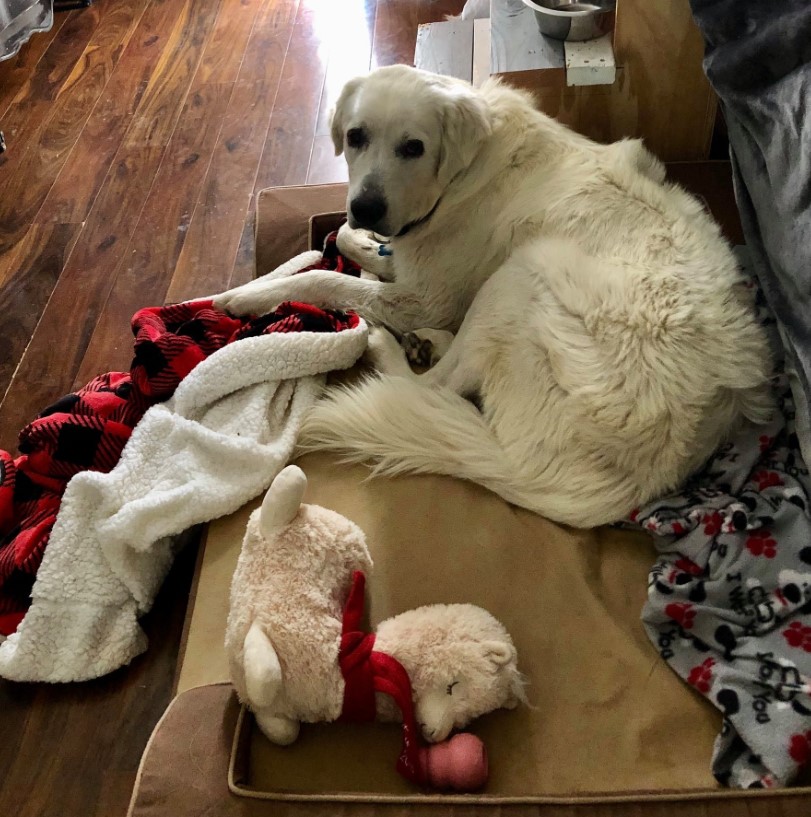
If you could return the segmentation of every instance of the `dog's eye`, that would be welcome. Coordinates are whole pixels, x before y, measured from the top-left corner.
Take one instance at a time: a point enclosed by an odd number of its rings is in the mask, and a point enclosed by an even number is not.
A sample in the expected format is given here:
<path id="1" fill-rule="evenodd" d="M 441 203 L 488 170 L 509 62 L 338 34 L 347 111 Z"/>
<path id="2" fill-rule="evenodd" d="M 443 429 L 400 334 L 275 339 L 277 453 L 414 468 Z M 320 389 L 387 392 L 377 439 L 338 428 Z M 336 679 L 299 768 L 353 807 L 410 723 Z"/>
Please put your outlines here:
<path id="1" fill-rule="evenodd" d="M 424 151 L 424 143 L 420 140 L 414 139 L 410 139 L 401 144 L 397 151 L 400 156 L 407 159 L 413 158 L 417 158 L 423 155 Z"/>
<path id="2" fill-rule="evenodd" d="M 361 128 L 353 128 L 348 130 L 346 135 L 347 145 L 351 148 L 358 149 L 363 147 L 369 142 L 365 131 Z"/>
<path id="3" fill-rule="evenodd" d="M 447 685 L 447 689 L 446 690 L 448 695 L 452 695 L 453 693 L 453 688 L 460 682 L 457 680 Z"/>

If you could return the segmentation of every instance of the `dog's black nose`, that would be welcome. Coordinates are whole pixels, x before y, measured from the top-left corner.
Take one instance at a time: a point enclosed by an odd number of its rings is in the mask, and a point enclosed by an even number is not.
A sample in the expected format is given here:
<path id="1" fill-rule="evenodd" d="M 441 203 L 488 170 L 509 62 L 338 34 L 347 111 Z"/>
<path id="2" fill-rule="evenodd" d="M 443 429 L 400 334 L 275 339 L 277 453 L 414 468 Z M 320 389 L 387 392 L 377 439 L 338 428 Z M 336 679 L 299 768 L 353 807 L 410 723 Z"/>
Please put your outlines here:
<path id="1" fill-rule="evenodd" d="M 381 194 L 369 192 L 363 192 L 352 200 L 350 205 L 352 215 L 358 226 L 364 228 L 373 228 L 386 215 L 387 209 L 387 204 Z"/>

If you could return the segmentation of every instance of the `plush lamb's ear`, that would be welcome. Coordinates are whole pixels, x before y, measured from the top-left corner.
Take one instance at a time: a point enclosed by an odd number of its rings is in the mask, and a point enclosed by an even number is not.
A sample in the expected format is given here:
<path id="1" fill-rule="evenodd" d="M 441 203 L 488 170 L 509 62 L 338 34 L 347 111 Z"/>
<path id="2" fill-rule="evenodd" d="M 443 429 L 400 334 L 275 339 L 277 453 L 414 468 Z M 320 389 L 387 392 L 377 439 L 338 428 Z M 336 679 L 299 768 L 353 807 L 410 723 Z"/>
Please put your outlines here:
<path id="1" fill-rule="evenodd" d="M 456 174 L 470 165 L 478 152 L 483 142 L 493 131 L 486 103 L 473 91 L 464 87 L 455 87 L 443 90 L 446 99 L 444 105 L 442 135 L 437 173 L 438 182 L 445 187 Z"/>
<path id="2" fill-rule="evenodd" d="M 268 538 L 282 527 L 290 523 L 298 513 L 306 489 L 307 481 L 306 476 L 300 468 L 294 465 L 290 465 L 285 468 L 276 476 L 266 494 L 262 504 L 259 520 L 259 528 L 262 535 Z"/>
<path id="3" fill-rule="evenodd" d="M 331 135 L 335 150 L 335 155 L 338 156 L 343 152 L 344 134 L 344 120 L 347 108 L 352 98 L 362 82 L 363 78 L 359 77 L 349 81 L 345 84 L 337 101 L 331 113 Z"/>
<path id="4" fill-rule="evenodd" d="M 516 670 L 512 675 L 509 696 L 503 707 L 507 709 L 514 709 L 520 704 L 529 706 L 529 703 L 526 691 L 527 682 L 524 676 Z"/>
<path id="5" fill-rule="evenodd" d="M 485 657 L 493 663 L 497 668 L 508 664 L 516 657 L 516 652 L 513 646 L 505 642 L 499 641 L 487 641 L 482 644 Z"/>

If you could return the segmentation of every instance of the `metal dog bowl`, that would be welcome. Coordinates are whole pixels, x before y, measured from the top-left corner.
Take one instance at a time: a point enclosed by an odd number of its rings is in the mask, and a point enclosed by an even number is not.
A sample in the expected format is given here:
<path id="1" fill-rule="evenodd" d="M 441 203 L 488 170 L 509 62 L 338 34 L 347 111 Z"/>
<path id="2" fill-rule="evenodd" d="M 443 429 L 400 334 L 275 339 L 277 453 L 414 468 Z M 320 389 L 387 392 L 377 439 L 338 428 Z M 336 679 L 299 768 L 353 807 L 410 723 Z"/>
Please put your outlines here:
<path id="1" fill-rule="evenodd" d="M 524 4 L 533 10 L 539 30 L 542 34 L 555 39 L 567 41 L 583 41 L 597 38 L 611 31 L 613 27 L 616 0 L 523 0 Z"/>

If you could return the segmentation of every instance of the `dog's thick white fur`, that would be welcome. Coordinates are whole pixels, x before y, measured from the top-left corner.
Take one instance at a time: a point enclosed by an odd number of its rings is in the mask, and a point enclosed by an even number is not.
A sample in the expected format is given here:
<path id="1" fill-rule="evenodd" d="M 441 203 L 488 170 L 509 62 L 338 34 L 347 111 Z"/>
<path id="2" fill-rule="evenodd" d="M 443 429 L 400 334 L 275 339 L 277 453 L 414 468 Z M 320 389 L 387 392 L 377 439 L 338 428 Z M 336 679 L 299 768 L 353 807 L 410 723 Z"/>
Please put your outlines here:
<path id="1" fill-rule="evenodd" d="M 392 337 L 376 333 L 371 353 L 385 373 L 360 385 L 336 391 L 315 407 L 303 430 L 302 447 L 340 452 L 349 460 L 374 460 L 378 473 L 426 472 L 448 474 L 484 485 L 511 502 L 561 522 L 584 528 L 620 519 L 643 502 L 674 488 L 705 460 L 741 416 L 757 423 L 768 418 L 769 351 L 730 251 L 715 223 L 693 197 L 665 181 L 663 166 L 636 141 L 597 145 L 535 110 L 528 97 L 491 80 L 476 92 L 468 84 L 395 65 L 348 83 L 332 118 L 336 151 L 346 150 L 350 173 L 349 210 L 355 200 L 373 190 L 383 196 L 388 210 L 371 229 L 393 236 L 393 282 L 377 282 L 318 271 L 276 281 L 260 280 L 219 296 L 218 305 L 240 313 L 269 309 L 288 299 L 307 300 L 324 307 L 354 309 L 373 322 L 405 332 L 424 327 L 458 332 L 446 355 L 425 375 L 412 374 Z M 423 142 L 423 156 L 403 157 L 403 139 Z M 476 394 L 481 411 L 464 398 Z M 355 129 L 352 148 L 346 134 Z"/>

